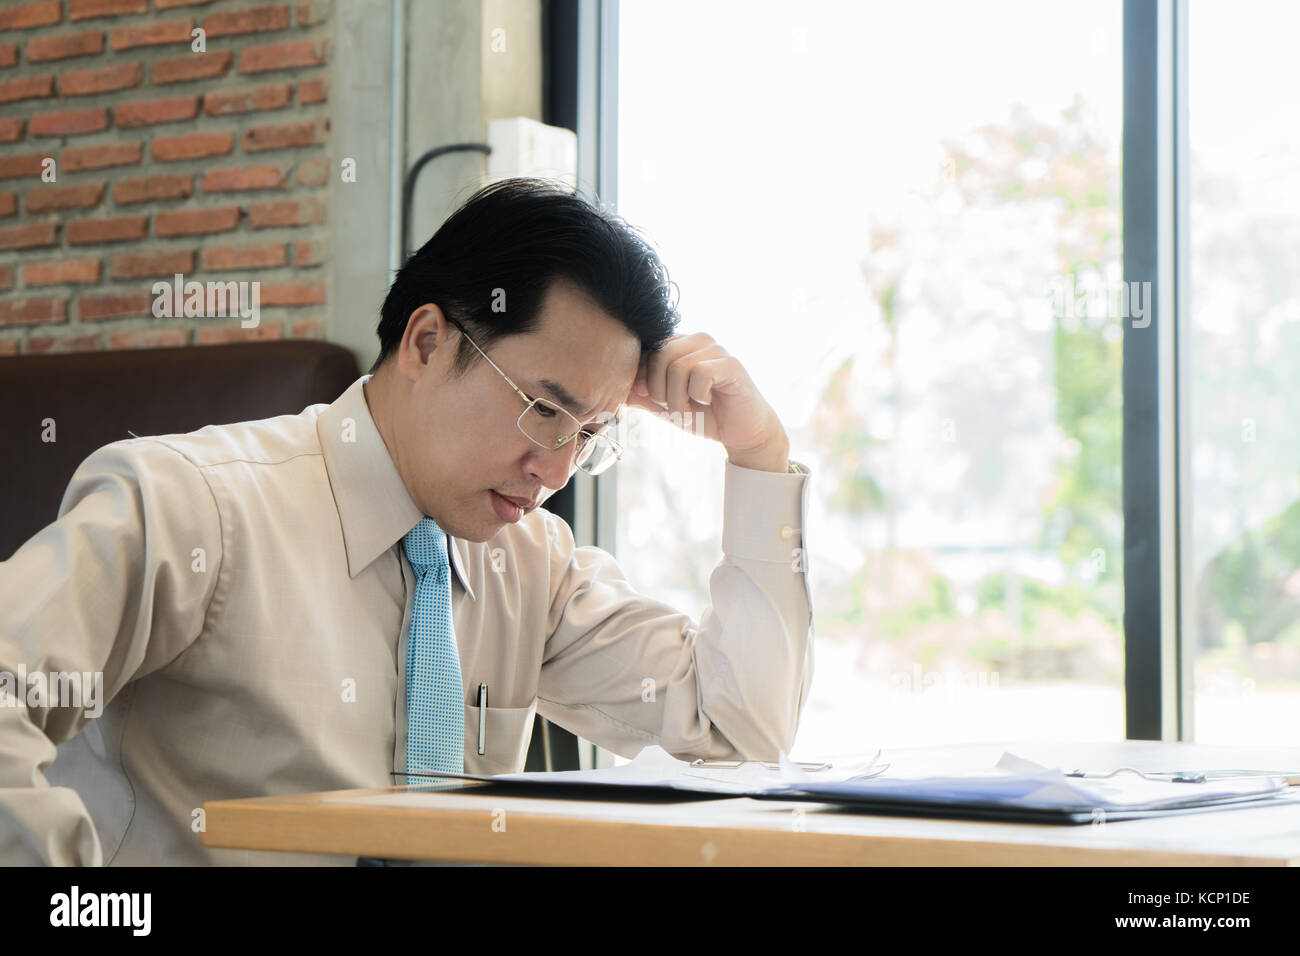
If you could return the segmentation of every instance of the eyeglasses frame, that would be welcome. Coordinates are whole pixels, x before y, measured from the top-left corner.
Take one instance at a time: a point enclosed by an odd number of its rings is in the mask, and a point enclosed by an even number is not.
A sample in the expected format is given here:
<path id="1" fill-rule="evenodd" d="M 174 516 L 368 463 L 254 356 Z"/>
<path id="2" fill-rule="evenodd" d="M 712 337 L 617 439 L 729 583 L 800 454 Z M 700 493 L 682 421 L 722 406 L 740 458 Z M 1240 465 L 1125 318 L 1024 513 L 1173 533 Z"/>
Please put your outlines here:
<path id="1" fill-rule="evenodd" d="M 447 320 L 458 329 L 488 363 L 503 378 L 525 403 L 525 407 L 516 420 L 516 424 L 522 434 L 539 447 L 549 450 L 558 450 L 581 434 L 587 435 L 587 439 L 581 448 L 575 444 L 574 462 L 578 468 L 583 468 L 576 460 L 583 450 L 592 439 L 602 439 L 610 445 L 614 455 L 614 461 L 599 472 L 585 472 L 592 475 L 602 473 L 621 461 L 623 452 L 621 444 L 609 436 L 592 432 L 584 428 L 582 423 L 566 409 L 548 400 L 537 398 L 531 398 L 494 362 L 465 329 L 459 321 L 447 315 Z M 579 427 L 574 432 L 557 441 L 552 448 L 532 437 L 522 426 L 522 418 L 539 402 L 548 408 L 555 409 L 571 419 Z"/>

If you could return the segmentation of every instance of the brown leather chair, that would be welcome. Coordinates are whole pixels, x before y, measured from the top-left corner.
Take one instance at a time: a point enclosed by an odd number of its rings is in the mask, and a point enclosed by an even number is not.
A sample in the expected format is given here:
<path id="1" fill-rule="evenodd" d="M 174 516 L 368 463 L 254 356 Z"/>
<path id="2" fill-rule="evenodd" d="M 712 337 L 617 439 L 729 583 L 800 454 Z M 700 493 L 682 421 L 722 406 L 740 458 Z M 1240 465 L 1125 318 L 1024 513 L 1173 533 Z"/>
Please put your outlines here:
<path id="1" fill-rule="evenodd" d="M 0 449 L 4 463 L 0 470 L 0 560 L 6 560 L 37 531 L 56 519 L 64 491 L 76 468 L 92 451 L 108 443 L 132 437 L 187 432 L 212 424 L 223 424 L 298 413 L 311 404 L 332 402 L 360 375 L 354 355 L 342 346 L 317 341 L 290 340 L 208 346 L 0 357 Z M 43 441 L 45 419 L 55 420 L 55 442 Z"/>

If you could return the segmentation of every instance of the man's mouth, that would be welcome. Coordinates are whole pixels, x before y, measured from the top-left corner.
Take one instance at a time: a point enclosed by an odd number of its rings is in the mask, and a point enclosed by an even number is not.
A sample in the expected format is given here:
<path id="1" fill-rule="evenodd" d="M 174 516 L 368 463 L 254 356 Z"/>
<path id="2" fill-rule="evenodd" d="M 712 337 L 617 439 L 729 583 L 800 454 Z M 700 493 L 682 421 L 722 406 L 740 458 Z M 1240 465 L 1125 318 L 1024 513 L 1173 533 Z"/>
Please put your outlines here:
<path id="1" fill-rule="evenodd" d="M 534 506 L 535 502 L 533 499 L 516 497 L 505 495 L 496 491 L 497 494 L 516 505 L 526 510 Z"/>
<path id="2" fill-rule="evenodd" d="M 492 489 L 490 494 L 494 511 L 499 519 L 508 523 L 514 523 L 519 521 L 528 509 L 535 505 L 532 500 L 504 496 Z"/>

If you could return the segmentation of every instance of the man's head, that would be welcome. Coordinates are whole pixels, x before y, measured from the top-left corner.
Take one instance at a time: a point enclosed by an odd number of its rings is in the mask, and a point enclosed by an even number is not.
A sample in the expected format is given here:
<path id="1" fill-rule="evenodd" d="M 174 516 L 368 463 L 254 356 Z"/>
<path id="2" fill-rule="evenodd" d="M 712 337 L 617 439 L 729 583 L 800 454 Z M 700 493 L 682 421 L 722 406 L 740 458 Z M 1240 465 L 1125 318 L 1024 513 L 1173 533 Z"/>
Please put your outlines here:
<path id="1" fill-rule="evenodd" d="M 673 333 L 679 317 L 669 295 L 671 283 L 657 254 L 631 227 L 557 185 L 534 179 L 508 179 L 483 188 L 463 206 L 401 268 L 383 305 L 379 333 L 381 348 L 368 394 L 381 431 L 413 501 L 451 535 L 484 542 L 508 522 L 509 511 L 492 492 L 538 505 L 566 483 L 572 473 L 575 441 L 553 451 L 532 443 L 516 424 L 526 404 L 501 375 L 505 374 L 531 398 L 542 398 L 566 408 L 591 431 L 620 408 L 631 388 L 644 350 L 657 350 Z M 485 362 L 459 324 L 501 370 Z"/>

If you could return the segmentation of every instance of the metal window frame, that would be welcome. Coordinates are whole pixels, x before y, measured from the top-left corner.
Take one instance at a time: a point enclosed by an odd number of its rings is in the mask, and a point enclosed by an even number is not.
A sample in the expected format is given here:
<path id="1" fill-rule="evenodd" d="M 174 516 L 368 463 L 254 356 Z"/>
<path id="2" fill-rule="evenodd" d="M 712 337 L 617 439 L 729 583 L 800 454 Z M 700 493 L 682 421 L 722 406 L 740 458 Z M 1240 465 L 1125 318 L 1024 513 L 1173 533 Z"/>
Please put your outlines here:
<path id="1" fill-rule="evenodd" d="M 1179 334 L 1180 318 L 1187 316 L 1188 174 L 1187 0 L 1125 0 L 1123 11 L 1124 110 L 1122 156 L 1123 274 L 1126 282 L 1150 282 L 1150 325 L 1141 329 L 1126 317 L 1123 344 L 1123 439 L 1125 726 L 1127 739 L 1191 740 L 1194 714 L 1193 655 L 1187 629 L 1191 621 L 1181 559 L 1189 538 L 1187 347 Z"/>
<path id="2" fill-rule="evenodd" d="M 578 100 L 577 107 L 578 167 L 577 177 L 580 190 L 610 211 L 617 209 L 619 0 L 578 0 Z M 580 473 L 575 476 L 575 538 L 579 544 L 592 544 L 614 554 L 617 547 L 617 504 L 618 468 L 596 478 Z"/>

